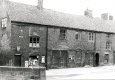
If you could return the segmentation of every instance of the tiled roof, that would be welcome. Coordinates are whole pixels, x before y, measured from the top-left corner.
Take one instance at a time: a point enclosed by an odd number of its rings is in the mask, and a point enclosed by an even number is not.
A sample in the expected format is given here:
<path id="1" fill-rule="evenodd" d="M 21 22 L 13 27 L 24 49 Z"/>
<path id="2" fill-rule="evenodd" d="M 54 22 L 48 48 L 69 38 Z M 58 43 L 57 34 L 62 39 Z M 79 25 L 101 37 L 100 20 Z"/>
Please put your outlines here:
<path id="1" fill-rule="evenodd" d="M 97 31 L 107 32 L 111 32 L 115 33 L 115 22 L 113 21 L 110 22 L 110 21 L 98 19 L 99 18 L 90 18 L 85 16 L 75 15 L 69 14 L 58 12 L 51 10 L 47 9 L 39 10 L 36 6 L 28 5 L 20 3 L 13 2 L 9 2 L 9 6 L 8 4 L 9 10 L 9 14 L 12 21 L 26 22 L 31 23 L 43 24 L 45 25 L 60 26 L 74 28 L 83 29 Z"/>

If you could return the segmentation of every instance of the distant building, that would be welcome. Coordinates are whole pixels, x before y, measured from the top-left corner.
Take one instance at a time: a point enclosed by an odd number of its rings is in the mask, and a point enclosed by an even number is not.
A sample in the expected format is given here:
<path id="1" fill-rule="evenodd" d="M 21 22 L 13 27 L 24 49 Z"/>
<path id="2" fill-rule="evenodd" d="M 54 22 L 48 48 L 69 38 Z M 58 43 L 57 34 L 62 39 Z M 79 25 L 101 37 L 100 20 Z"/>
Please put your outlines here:
<path id="1" fill-rule="evenodd" d="M 88 10 L 85 11 L 85 16 L 81 16 L 62 13 L 43 8 L 43 1 L 41 0 L 38 1 L 39 6 L 33 6 L 19 3 L 13 2 L 6 0 L 2 0 L 4 1 L 0 1 L 0 19 L 1 23 L 0 30 L 0 45 L 1 49 L 0 53 L 7 53 L 7 54 L 10 58 L 5 57 L 8 58 L 4 64 L 4 65 L 8 65 L 11 64 L 15 66 L 25 66 L 25 62 L 26 62 L 26 66 L 28 65 L 35 64 L 37 60 L 38 61 L 38 65 L 42 66 L 46 66 L 48 68 L 61 68 L 78 67 L 82 67 L 87 65 L 91 66 L 108 65 L 114 64 L 115 60 L 114 54 L 115 50 L 115 30 L 114 25 L 115 27 L 115 21 L 111 22 L 102 20 L 103 19 L 93 18 L 92 15 L 92 11 Z M 27 62 L 33 60 L 33 63 L 29 62 L 27 65 Z M 87 17 L 87 15 L 91 16 L 91 17 Z M 1 59 L 0 61 L 2 61 L 2 57 Z M 86 12 L 89 11 L 89 13 Z"/>

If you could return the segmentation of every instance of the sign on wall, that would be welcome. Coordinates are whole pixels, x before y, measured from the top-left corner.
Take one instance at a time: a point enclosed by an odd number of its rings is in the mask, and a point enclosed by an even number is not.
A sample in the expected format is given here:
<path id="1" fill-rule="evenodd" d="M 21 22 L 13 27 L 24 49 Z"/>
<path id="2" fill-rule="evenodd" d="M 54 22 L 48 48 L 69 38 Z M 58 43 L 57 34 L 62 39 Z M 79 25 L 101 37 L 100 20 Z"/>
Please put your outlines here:
<path id="1" fill-rule="evenodd" d="M 45 63 L 45 56 L 42 56 L 42 58 L 41 63 Z"/>

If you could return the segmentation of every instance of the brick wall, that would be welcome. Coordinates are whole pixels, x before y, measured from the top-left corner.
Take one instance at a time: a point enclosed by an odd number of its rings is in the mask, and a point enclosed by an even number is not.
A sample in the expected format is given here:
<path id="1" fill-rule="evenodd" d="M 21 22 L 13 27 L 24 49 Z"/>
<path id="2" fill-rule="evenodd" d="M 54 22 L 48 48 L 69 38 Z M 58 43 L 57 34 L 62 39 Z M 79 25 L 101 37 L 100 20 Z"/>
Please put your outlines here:
<path id="1" fill-rule="evenodd" d="M 46 80 L 46 73 L 45 68 L 41 68 L 43 67 L 39 68 L 29 68 L 19 67 L 21 68 L 17 67 L 11 67 L 3 66 L 5 67 L 0 67 L 0 80 Z"/>
<path id="2" fill-rule="evenodd" d="M 82 34 L 81 39 L 82 40 L 76 40 L 75 37 L 76 30 L 73 30 L 67 29 L 67 39 L 64 41 L 60 40 L 59 38 L 60 32 L 60 28 L 49 28 L 48 31 L 48 49 L 51 49 L 59 45 L 63 42 L 66 42 L 63 44 L 69 47 L 69 49 L 77 50 L 75 49 L 79 48 L 84 50 L 85 49 L 90 50 L 94 50 L 94 43 L 92 42 L 88 42 L 88 32 L 84 31 L 81 31 L 81 36 Z"/>
<path id="3" fill-rule="evenodd" d="M 114 34 L 111 34 L 111 37 L 108 38 L 107 35 L 107 33 L 96 33 L 96 52 L 99 53 L 99 57 L 100 65 L 107 65 L 105 64 L 104 63 L 105 52 L 106 53 L 110 54 L 109 55 L 109 63 L 107 64 L 113 64 L 113 53 L 115 46 L 114 42 L 115 44 Z M 108 41 L 112 42 L 111 49 L 112 50 L 107 50 L 106 47 L 106 42 Z"/>
<path id="4" fill-rule="evenodd" d="M 45 56 L 46 54 L 46 27 L 38 25 L 27 24 L 21 23 L 12 23 L 11 36 L 11 46 L 12 50 L 14 53 L 14 54 L 18 53 L 18 52 L 14 52 L 17 50 L 17 46 L 20 46 L 20 50 L 19 53 L 23 56 L 22 57 L 22 64 L 24 67 L 24 61 L 27 60 L 28 60 L 29 56 L 29 54 L 31 54 L 35 52 L 41 56 Z M 29 42 L 30 40 L 29 35 L 34 33 L 35 32 L 40 38 L 40 43 L 39 41 L 40 47 L 36 48 L 30 48 L 29 46 Z M 31 27 L 31 31 L 30 29 Z"/>
<path id="5" fill-rule="evenodd" d="M 89 31 L 80 31 L 81 32 L 81 40 L 77 40 L 75 39 L 75 35 L 76 31 L 78 31 L 80 30 L 68 29 L 67 30 L 67 39 L 65 40 L 60 40 L 59 38 L 60 32 L 60 28 L 49 28 L 48 31 L 49 31 L 48 34 L 48 47 L 49 53 L 48 51 L 49 56 L 51 56 L 51 52 L 52 54 L 51 50 L 56 49 L 60 50 L 58 46 L 60 45 L 64 45 L 68 47 L 68 48 L 64 50 L 68 50 L 69 57 L 70 56 L 71 56 L 78 53 L 74 52 L 78 49 L 80 49 L 84 51 L 80 53 L 82 56 L 81 63 L 82 63 L 81 65 L 85 64 L 84 63 L 84 61 L 83 57 L 85 58 L 88 56 L 86 55 L 82 55 L 84 54 L 88 53 L 83 50 L 91 51 L 93 52 L 88 52 L 91 57 L 91 65 L 95 64 L 95 61 L 93 64 L 93 60 L 92 57 L 96 57 L 95 56 L 94 52 L 99 53 L 99 65 L 108 65 L 104 63 L 105 55 L 107 52 L 109 55 L 109 60 L 108 64 L 113 64 L 113 52 L 115 48 L 114 42 L 115 44 L 115 38 L 114 34 L 111 34 L 112 36 L 108 38 L 107 35 L 107 33 L 106 33 L 92 32 L 94 33 L 94 38 L 95 38 L 94 42 L 89 42 L 88 39 L 88 32 L 91 32 Z M 106 47 L 106 42 L 108 41 L 112 42 L 112 48 L 111 50 L 107 50 Z M 76 65 L 72 63 L 73 64 L 68 64 L 71 65 L 76 66 Z M 50 59 L 50 57 L 48 57 L 49 61 Z M 96 33 L 96 36 L 95 34 Z M 87 65 L 87 62 L 86 63 Z"/>

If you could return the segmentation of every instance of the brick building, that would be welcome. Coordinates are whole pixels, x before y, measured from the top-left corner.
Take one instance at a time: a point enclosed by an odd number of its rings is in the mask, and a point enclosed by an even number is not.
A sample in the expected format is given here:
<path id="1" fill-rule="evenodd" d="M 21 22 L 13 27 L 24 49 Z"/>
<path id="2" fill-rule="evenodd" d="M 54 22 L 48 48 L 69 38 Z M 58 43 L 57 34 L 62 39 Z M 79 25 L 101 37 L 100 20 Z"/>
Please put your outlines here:
<path id="1" fill-rule="evenodd" d="M 36 6 L 28 5 L 20 3 L 13 2 L 6 0 L 0 0 L 0 19 L 1 23 L 0 28 L 0 44 L 1 50 L 0 52 L 3 56 L 3 53 L 9 56 L 10 57 L 2 57 L 8 59 L 4 61 L 6 62 L 1 64 L 4 65 L 10 65 L 12 62 L 12 65 L 17 66 L 25 66 L 25 61 L 29 61 L 31 59 L 37 60 L 38 61 L 38 65 L 45 66 L 48 68 L 58 68 L 75 67 L 79 67 L 89 65 L 89 66 L 110 65 L 114 63 L 115 35 L 114 36 L 115 27 L 114 29 L 115 23 L 113 20 L 104 19 L 104 17 L 109 16 L 103 14 L 102 19 L 97 18 L 93 18 L 92 11 L 87 9 L 84 14 L 85 14 L 85 16 L 81 16 L 69 14 L 58 12 L 43 8 L 43 4 L 42 0 L 39 0 L 38 5 Z M 0 62 L 5 59 L 1 58 Z"/>

